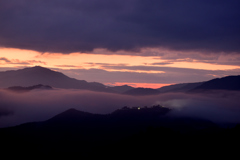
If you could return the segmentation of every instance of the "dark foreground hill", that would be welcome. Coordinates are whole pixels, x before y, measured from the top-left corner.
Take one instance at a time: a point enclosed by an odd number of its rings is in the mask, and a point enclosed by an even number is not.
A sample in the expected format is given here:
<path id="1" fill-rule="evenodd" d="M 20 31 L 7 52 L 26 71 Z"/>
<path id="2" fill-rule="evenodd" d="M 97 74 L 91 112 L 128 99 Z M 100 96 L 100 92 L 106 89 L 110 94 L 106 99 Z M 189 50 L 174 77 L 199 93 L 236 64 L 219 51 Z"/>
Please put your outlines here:
<path id="1" fill-rule="evenodd" d="M 68 158 L 103 158 L 107 159 L 124 158 L 148 158 L 165 157 L 172 158 L 176 155 L 187 158 L 193 156 L 209 155 L 213 154 L 216 158 L 219 154 L 227 153 L 229 149 L 232 149 L 234 145 L 239 144 L 239 136 L 240 130 L 238 126 L 230 129 L 219 128 L 216 124 L 205 120 L 189 118 L 170 118 L 166 116 L 171 110 L 158 106 L 147 108 L 131 108 L 125 107 L 107 115 L 93 114 L 72 109 L 66 111 L 46 121 L 23 124 L 15 127 L 5 128 L 0 129 L 1 145 L 1 155 L 11 157 L 11 155 L 17 156 L 24 155 L 24 156 L 33 155 L 39 157 L 48 157 L 61 158 L 65 156 Z M 217 150 L 217 156 L 213 150 Z"/>

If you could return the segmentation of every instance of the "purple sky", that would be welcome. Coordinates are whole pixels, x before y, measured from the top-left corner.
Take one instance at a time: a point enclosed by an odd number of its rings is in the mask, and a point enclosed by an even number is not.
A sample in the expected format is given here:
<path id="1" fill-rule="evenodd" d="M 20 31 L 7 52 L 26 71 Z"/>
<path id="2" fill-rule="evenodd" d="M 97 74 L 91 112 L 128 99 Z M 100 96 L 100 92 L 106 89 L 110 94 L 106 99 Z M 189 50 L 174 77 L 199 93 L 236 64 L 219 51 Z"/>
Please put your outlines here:
<path id="1" fill-rule="evenodd" d="M 129 83 L 150 84 L 166 84 L 201 81 L 229 75 L 239 75 L 240 71 L 240 2 L 236 0 L 196 0 L 192 1 L 182 0 L 123 0 L 119 1 L 111 0 L 1 0 L 0 5 L 0 70 L 14 69 L 38 65 L 58 70 L 72 77 L 89 81 L 98 81 L 105 84 L 125 84 Z M 104 54 L 106 57 L 98 57 Z"/>

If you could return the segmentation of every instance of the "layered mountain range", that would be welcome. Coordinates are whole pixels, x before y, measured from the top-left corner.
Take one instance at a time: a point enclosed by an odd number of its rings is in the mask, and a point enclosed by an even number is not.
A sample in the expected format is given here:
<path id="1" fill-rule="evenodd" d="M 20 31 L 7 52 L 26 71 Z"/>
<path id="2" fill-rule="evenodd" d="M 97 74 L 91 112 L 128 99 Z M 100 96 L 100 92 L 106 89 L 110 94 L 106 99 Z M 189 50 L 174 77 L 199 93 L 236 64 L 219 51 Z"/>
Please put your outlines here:
<path id="1" fill-rule="evenodd" d="M 209 81 L 192 83 L 188 83 L 176 84 L 162 87 L 157 89 L 147 88 L 135 88 L 127 85 L 110 87 L 100 83 L 96 82 L 88 82 L 84 80 L 80 80 L 69 77 L 60 72 L 55 71 L 50 69 L 38 66 L 33 67 L 21 69 L 2 72 L 0 72 L 0 88 L 16 87 L 9 90 L 25 90 L 20 87 L 30 87 L 38 85 L 49 86 L 54 88 L 73 89 L 81 89 L 95 91 L 126 94 L 129 95 L 154 95 L 162 93 L 171 92 L 196 92 L 210 90 L 240 90 L 240 76 L 228 76 L 226 77 L 213 79 Z"/>
<path id="2" fill-rule="evenodd" d="M 46 120 L 37 122 L 30 121 L 20 125 L 10 127 L 0 128 L 1 146 L 1 156 L 10 156 L 9 152 L 15 155 L 33 155 L 44 158 L 48 157 L 61 158 L 65 156 L 68 158 L 102 158 L 115 159 L 115 157 L 122 158 L 144 158 L 152 159 L 161 156 L 166 156 L 172 159 L 171 155 L 186 156 L 192 159 L 192 155 L 205 155 L 213 154 L 214 156 L 224 153 L 230 149 L 231 155 L 233 151 L 231 146 L 239 145 L 240 126 L 235 123 L 230 127 L 224 127 L 207 119 L 192 116 L 174 116 L 174 109 L 167 108 L 159 105 L 155 105 L 150 107 L 125 107 L 116 110 L 108 114 L 96 114 L 71 108 L 60 113 Z M 34 90 L 53 90 L 57 88 L 64 89 L 76 89 L 96 91 L 100 94 L 100 92 L 116 93 L 112 95 L 122 94 L 139 96 L 154 95 L 172 92 L 196 93 L 217 90 L 240 91 L 240 76 L 230 76 L 219 78 L 204 82 L 177 84 L 163 87 L 158 89 L 144 88 L 135 88 L 127 85 L 111 87 L 95 82 L 88 82 L 84 80 L 78 80 L 67 76 L 61 73 L 42 67 L 37 66 L 35 67 L 22 69 L 14 71 L 10 71 L 0 72 L 0 87 L 21 94 L 8 94 L 16 96 L 29 95 L 20 93 L 25 92 L 30 92 Z M 23 104 L 19 109 L 0 120 L 11 120 L 11 116 L 22 111 Z M 34 111 L 33 106 L 29 106 L 29 115 Z M 207 108 L 205 113 L 213 112 L 213 108 Z M 2 104 L 8 109 L 9 105 L 4 100 Z M 40 112 L 44 106 L 38 105 Z M 173 103 L 180 103 L 183 101 L 173 101 Z M 194 108 L 194 102 L 190 106 Z M 213 152 L 214 148 L 218 152 Z M 35 94 L 40 92 L 31 92 Z M 53 107 L 59 107 L 59 104 Z M 15 101 L 10 99 L 9 102 Z M 14 103 L 14 107 L 18 104 Z M 49 104 L 54 106 L 54 103 Z M 206 106 L 199 106 L 201 108 Z M 51 110 L 51 107 L 47 108 Z"/>

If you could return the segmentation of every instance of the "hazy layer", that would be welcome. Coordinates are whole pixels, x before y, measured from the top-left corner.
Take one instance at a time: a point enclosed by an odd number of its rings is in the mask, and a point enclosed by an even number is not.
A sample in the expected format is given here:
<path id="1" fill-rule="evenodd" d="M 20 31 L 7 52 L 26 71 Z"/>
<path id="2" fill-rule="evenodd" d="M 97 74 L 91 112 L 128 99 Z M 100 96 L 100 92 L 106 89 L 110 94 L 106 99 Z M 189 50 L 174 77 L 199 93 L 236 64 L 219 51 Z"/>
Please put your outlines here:
<path id="1" fill-rule="evenodd" d="M 46 120 L 70 108 L 75 108 L 79 110 L 93 113 L 108 114 L 119 108 L 126 106 L 132 107 L 137 106 L 142 107 L 147 106 L 151 106 L 155 104 L 158 104 L 174 109 L 167 115 L 172 116 L 187 116 L 208 119 L 217 122 L 222 122 L 226 123 L 231 122 L 240 122 L 240 92 L 220 91 L 202 94 L 194 94 L 172 93 L 163 94 L 152 96 L 145 96 L 141 97 L 115 94 L 98 92 L 79 90 L 66 90 L 62 89 L 60 90 L 37 90 L 25 93 L 15 93 L 4 90 L 0 90 L 0 127 L 6 127 L 21 124 L 26 122 L 41 121 Z"/>

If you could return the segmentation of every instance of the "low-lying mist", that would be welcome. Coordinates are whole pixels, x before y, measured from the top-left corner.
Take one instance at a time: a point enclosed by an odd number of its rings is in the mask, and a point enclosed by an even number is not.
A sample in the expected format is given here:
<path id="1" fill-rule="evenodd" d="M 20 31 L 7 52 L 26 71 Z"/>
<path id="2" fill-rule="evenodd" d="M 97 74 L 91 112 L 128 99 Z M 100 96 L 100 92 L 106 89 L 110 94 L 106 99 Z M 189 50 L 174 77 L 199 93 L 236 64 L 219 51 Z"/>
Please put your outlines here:
<path id="1" fill-rule="evenodd" d="M 153 96 L 133 96 L 90 91 L 78 90 L 66 90 L 62 89 L 50 90 L 36 90 L 24 93 L 16 93 L 1 89 L 0 92 L 0 127 L 5 127 L 12 126 L 28 122 L 43 121 L 48 119 L 68 109 L 73 108 L 83 111 L 101 114 L 107 114 L 125 106 L 131 107 L 140 106 L 138 107 L 151 106 L 157 104 L 159 104 L 165 107 L 172 109 L 168 115 L 168 116 L 175 117 L 183 116 L 201 118 L 207 119 L 219 123 L 240 123 L 240 92 L 226 91 L 220 91 L 202 94 L 167 93 Z"/>

